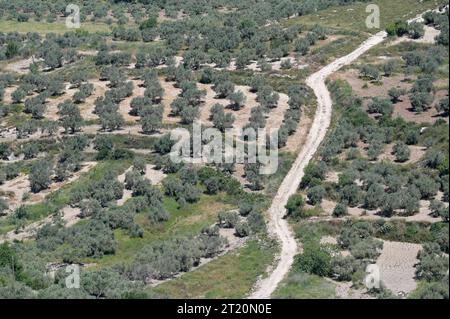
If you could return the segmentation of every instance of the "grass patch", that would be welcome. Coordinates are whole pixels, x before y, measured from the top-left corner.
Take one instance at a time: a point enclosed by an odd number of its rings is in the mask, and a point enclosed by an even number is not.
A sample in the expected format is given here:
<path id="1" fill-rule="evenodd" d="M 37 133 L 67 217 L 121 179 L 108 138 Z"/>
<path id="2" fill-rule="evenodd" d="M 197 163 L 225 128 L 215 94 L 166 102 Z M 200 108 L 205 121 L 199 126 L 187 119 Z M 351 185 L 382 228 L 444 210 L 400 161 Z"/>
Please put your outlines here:
<path id="1" fill-rule="evenodd" d="M 98 267 L 110 266 L 119 263 L 130 263 L 138 251 L 148 244 L 155 241 L 168 239 L 175 236 L 191 235 L 195 235 L 199 233 L 203 227 L 211 225 L 215 222 L 219 211 L 234 208 L 234 207 L 227 203 L 223 194 L 212 196 L 202 195 L 199 201 L 194 204 L 189 204 L 184 207 L 180 208 L 174 199 L 166 197 L 165 196 L 163 206 L 170 214 L 169 220 L 160 224 L 153 224 L 148 221 L 145 213 L 137 214 L 135 221 L 144 229 L 144 234 L 142 238 L 129 237 L 124 230 L 118 229 L 114 231 L 115 238 L 118 244 L 114 255 L 107 255 L 99 259 L 88 259 L 87 262 L 93 262 L 97 263 Z"/>
<path id="2" fill-rule="evenodd" d="M 321 277 L 305 273 L 298 273 L 292 270 L 287 279 L 284 280 L 277 289 L 272 296 L 272 298 L 289 299 L 335 299 L 335 285 Z"/>
<path id="3" fill-rule="evenodd" d="M 319 24 L 326 27 L 350 30 L 358 30 L 369 33 L 375 33 L 385 28 L 390 23 L 400 20 L 408 20 L 427 10 L 436 8 L 448 2 L 444 0 L 421 1 L 417 0 L 404 0 L 400 1 L 384 0 L 378 0 L 371 3 L 378 5 L 380 9 L 380 29 L 367 29 L 365 23 L 366 19 L 370 14 L 366 12 L 367 3 L 356 3 L 351 5 L 341 6 L 334 6 L 327 9 L 303 16 L 287 20 L 284 24 L 287 26 L 298 24 L 311 25 Z"/>
<path id="4" fill-rule="evenodd" d="M 307 56 L 307 62 L 311 64 L 320 63 L 321 65 L 325 65 L 334 60 L 338 57 L 344 56 L 348 54 L 357 48 L 366 39 L 365 35 L 355 32 L 350 35 L 343 37 L 330 42 L 322 46 L 317 47 L 312 50 L 310 55 Z"/>
<path id="5" fill-rule="evenodd" d="M 36 32 L 42 34 L 51 33 L 55 33 L 62 34 L 68 32 L 76 30 L 67 28 L 63 22 L 57 22 L 51 23 L 39 21 L 35 21 L 21 22 L 9 20 L 0 20 L 0 30 L 5 33 L 10 32 L 20 32 L 18 33 Z M 105 23 L 81 22 L 81 29 L 89 32 L 96 33 L 107 33 L 111 32 L 110 26 Z"/>
<path id="6" fill-rule="evenodd" d="M 194 271 L 185 274 L 179 278 L 164 283 L 152 289 L 155 293 L 172 298 L 243 298 L 248 294 L 259 276 L 264 273 L 267 267 L 273 260 L 276 249 L 273 244 L 266 241 L 251 240 L 243 247 L 216 259 Z"/>
<path id="7" fill-rule="evenodd" d="M 274 174 L 267 176 L 265 193 L 269 196 L 275 196 L 276 193 L 284 178 L 289 171 L 296 158 L 296 155 L 291 153 L 280 153 L 278 160 L 279 161 L 277 170 Z"/>

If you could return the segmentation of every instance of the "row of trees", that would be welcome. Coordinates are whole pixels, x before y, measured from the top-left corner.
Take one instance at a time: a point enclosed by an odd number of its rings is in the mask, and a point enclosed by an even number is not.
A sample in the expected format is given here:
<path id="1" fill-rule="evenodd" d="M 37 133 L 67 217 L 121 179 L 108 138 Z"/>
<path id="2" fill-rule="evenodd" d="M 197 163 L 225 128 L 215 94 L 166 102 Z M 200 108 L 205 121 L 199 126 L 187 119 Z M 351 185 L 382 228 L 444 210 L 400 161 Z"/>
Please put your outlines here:
<path id="1" fill-rule="evenodd" d="M 436 178 L 427 171 L 419 170 L 413 170 L 407 174 L 398 170 L 394 165 L 383 163 L 370 165 L 356 166 L 363 164 L 359 162 L 342 172 L 339 176 L 339 181 L 327 190 L 322 186 L 327 168 L 323 165 L 309 165 L 305 172 L 305 176 L 302 180 L 301 187 L 307 189 L 308 202 L 312 205 L 320 204 L 325 195 L 336 198 L 344 205 L 354 207 L 361 206 L 366 209 L 371 210 L 379 209 L 385 216 L 390 216 L 398 210 L 402 210 L 405 214 L 410 215 L 418 212 L 420 207 L 419 203 L 420 199 L 431 200 L 437 195 L 438 190 L 447 191 L 445 185 L 447 177 Z M 433 211 L 436 216 L 440 216 L 445 220 L 447 219 L 443 207 L 435 202 Z M 338 207 L 336 213 L 337 217 L 342 216 L 345 209 Z M 302 210 L 294 210 L 289 214 L 296 215 L 301 214 Z M 357 179 L 361 186 L 356 183 Z"/>
<path id="2" fill-rule="evenodd" d="M 193 267 L 199 264 L 201 258 L 210 258 L 216 256 L 223 248 L 225 241 L 219 234 L 218 229 L 214 228 L 206 228 L 202 230 L 201 234 L 196 237 L 186 237 L 176 238 L 149 245 L 140 252 L 133 263 L 130 270 L 130 275 L 132 279 L 147 282 L 153 279 L 164 279 L 172 277 L 178 273 L 188 271 Z"/>
<path id="3" fill-rule="evenodd" d="M 331 90 L 337 107 L 345 107 L 348 116 L 342 120 L 327 140 L 321 150 L 323 162 L 307 167 L 301 185 L 302 189 L 307 189 L 308 201 L 314 205 L 320 203 L 325 195 L 339 201 L 341 205 L 336 206 L 334 215 L 338 217 L 346 214 L 346 206 L 356 207 L 360 206 L 369 210 L 378 210 L 386 216 L 391 216 L 396 213 L 401 212 L 406 215 L 411 215 L 419 212 L 419 200 L 433 200 L 439 191 L 445 192 L 442 201 L 448 201 L 448 188 L 446 184 L 448 177 L 448 158 L 442 150 L 440 144 L 440 129 L 446 123 L 436 123 L 432 129 L 434 133 L 433 138 L 429 138 L 427 144 L 430 149 L 422 159 L 424 168 L 402 170 L 393 163 L 371 163 L 362 157 L 358 149 L 358 140 L 368 144 L 367 153 L 369 160 L 376 159 L 383 149 L 385 144 L 394 143 L 392 152 L 397 162 L 406 162 L 410 157 L 410 151 L 408 145 L 419 143 L 419 127 L 408 125 L 402 121 L 381 120 L 382 125 L 376 125 L 360 108 L 360 103 L 357 97 L 351 97 L 345 86 L 336 82 L 331 85 Z M 347 149 L 347 160 L 351 161 L 339 176 L 339 181 L 328 186 L 324 182 L 329 165 L 336 163 L 335 155 L 341 153 L 343 149 Z M 439 204 L 433 203 L 433 214 L 447 220 L 446 213 Z M 423 81 L 420 77 L 413 87 L 413 91 L 423 87 L 430 87 L 430 81 Z"/>

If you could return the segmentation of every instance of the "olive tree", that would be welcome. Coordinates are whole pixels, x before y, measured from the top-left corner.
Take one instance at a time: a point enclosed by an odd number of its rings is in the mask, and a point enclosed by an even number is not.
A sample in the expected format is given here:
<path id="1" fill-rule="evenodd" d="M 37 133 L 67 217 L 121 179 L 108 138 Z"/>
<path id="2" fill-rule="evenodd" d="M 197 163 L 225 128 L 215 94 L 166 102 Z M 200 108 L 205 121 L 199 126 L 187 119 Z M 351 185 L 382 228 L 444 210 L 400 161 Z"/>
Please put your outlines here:
<path id="1" fill-rule="evenodd" d="M 311 188 L 307 191 L 307 195 L 309 203 L 312 205 L 316 205 L 321 203 L 323 198 L 325 194 L 325 190 L 322 186 L 318 185 Z"/>
<path id="2" fill-rule="evenodd" d="M 19 87 L 13 92 L 11 96 L 13 103 L 21 103 L 21 101 L 25 98 L 27 94 L 23 89 Z"/>
<path id="3" fill-rule="evenodd" d="M 405 94 L 405 92 L 404 90 L 397 87 L 391 87 L 393 88 L 389 89 L 388 94 L 390 98 L 392 103 L 396 103 L 400 101 L 400 97 L 404 94 Z"/>
<path id="4" fill-rule="evenodd" d="M 290 197 L 285 207 L 287 212 L 287 216 L 289 217 L 296 218 L 300 217 L 300 218 L 304 217 L 304 211 L 305 201 L 302 195 L 298 194 L 295 194 Z"/>
<path id="5" fill-rule="evenodd" d="M 230 81 L 221 81 L 223 82 L 216 83 L 214 87 L 214 91 L 217 93 L 217 97 L 220 98 L 227 98 L 230 94 L 234 92 L 234 84 Z"/>
<path id="6" fill-rule="evenodd" d="M 419 113 L 423 112 L 430 108 L 433 101 L 433 97 L 430 93 L 426 92 L 412 92 L 409 97 L 411 102 L 411 106 L 413 111 Z"/>
<path id="7" fill-rule="evenodd" d="M 437 112 L 441 113 L 445 116 L 448 116 L 449 114 L 449 99 L 450 98 L 446 97 L 442 99 L 436 105 L 435 107 L 437 111 Z"/>
<path id="8" fill-rule="evenodd" d="M 162 127 L 163 111 L 163 105 L 158 105 L 154 106 L 146 105 L 141 109 L 139 113 L 142 129 L 145 134 L 152 133 L 156 131 Z"/>
<path id="9" fill-rule="evenodd" d="M 338 218 L 348 215 L 348 210 L 346 205 L 342 203 L 338 203 L 333 210 L 332 215 L 333 217 Z"/>
<path id="10" fill-rule="evenodd" d="M 34 163 L 31 167 L 29 176 L 30 186 L 32 192 L 36 193 L 48 188 L 50 186 L 51 182 L 52 166 L 50 162 L 46 160 L 39 160 Z"/>
<path id="11" fill-rule="evenodd" d="M 226 228 L 234 228 L 237 224 L 239 220 L 239 217 L 237 213 L 233 211 L 220 211 L 218 215 L 218 223 L 219 227 Z"/>
<path id="12" fill-rule="evenodd" d="M 414 39 L 418 39 L 424 36 L 425 32 L 423 23 L 417 22 L 413 22 L 408 25 L 408 34 L 410 38 Z"/>
<path id="13" fill-rule="evenodd" d="M 238 111 L 239 110 L 245 105 L 246 99 L 246 98 L 242 91 L 236 91 L 230 94 L 229 93 L 228 99 L 229 99 L 231 103 L 231 107 L 234 111 Z"/>
<path id="14" fill-rule="evenodd" d="M 83 123 L 83 119 L 80 112 L 79 107 L 70 101 L 71 100 L 67 100 L 62 103 L 58 105 L 58 113 L 60 117 L 59 120 L 63 128 L 65 129 L 66 133 L 74 133 L 79 130 Z"/>
<path id="15" fill-rule="evenodd" d="M 46 49 L 43 49 L 42 55 L 44 60 L 44 63 L 51 69 L 53 69 L 58 68 L 62 66 L 64 54 L 61 48 L 55 43 L 51 42 L 52 43 L 47 43 L 50 45 L 42 46 Z"/>
<path id="16" fill-rule="evenodd" d="M 371 113 L 377 113 L 390 116 L 392 114 L 393 110 L 392 102 L 388 99 L 376 97 L 374 97 L 371 102 L 368 106 L 368 111 Z"/>
<path id="17" fill-rule="evenodd" d="M 257 93 L 257 99 L 261 106 L 265 108 L 273 108 L 277 107 L 278 102 L 279 98 L 279 94 L 273 91 L 272 87 L 268 86 L 263 86 Z"/>
<path id="18" fill-rule="evenodd" d="M 212 122 L 215 128 L 219 129 L 223 133 L 227 128 L 231 128 L 233 125 L 235 118 L 233 114 L 229 113 L 225 113 L 223 105 L 219 104 L 215 104 L 211 109 L 211 116 Z"/>
<path id="19" fill-rule="evenodd" d="M 439 245 L 436 243 L 427 243 L 423 245 L 423 249 L 419 252 L 417 258 L 419 259 L 419 263 L 416 267 L 416 274 L 417 278 L 426 280 L 427 281 L 438 281 L 443 280 L 447 273 L 449 265 L 449 259 L 441 253 Z"/>
<path id="20" fill-rule="evenodd" d="M 362 77 L 370 79 L 376 81 L 379 79 L 379 71 L 375 67 L 368 65 L 363 65 L 360 70 L 360 73 Z"/>
<path id="21" fill-rule="evenodd" d="M 410 151 L 407 145 L 402 142 L 398 142 L 398 143 L 394 145 L 393 149 L 393 153 L 396 157 L 396 161 L 401 162 L 405 162 L 409 160 L 410 156 Z"/>
<path id="22" fill-rule="evenodd" d="M 164 96 L 164 91 L 158 80 L 158 79 L 155 80 L 150 82 L 146 84 L 146 89 L 144 93 L 144 96 L 148 98 L 153 102 L 156 103 L 162 100 L 163 94 Z"/>
<path id="23" fill-rule="evenodd" d="M 392 75 L 397 67 L 397 61 L 392 59 L 390 59 L 384 64 L 383 65 L 383 69 L 384 75 L 389 77 L 390 76 Z"/>

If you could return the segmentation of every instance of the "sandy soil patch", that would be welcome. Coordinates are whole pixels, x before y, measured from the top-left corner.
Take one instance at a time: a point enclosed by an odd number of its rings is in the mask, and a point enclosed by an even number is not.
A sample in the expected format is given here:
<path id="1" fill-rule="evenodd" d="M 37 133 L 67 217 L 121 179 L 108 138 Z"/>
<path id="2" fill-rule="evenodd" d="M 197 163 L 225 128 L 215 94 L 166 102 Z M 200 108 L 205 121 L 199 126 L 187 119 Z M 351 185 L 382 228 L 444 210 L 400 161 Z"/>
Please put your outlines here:
<path id="1" fill-rule="evenodd" d="M 62 182 L 56 182 L 51 184 L 49 188 L 40 192 L 35 194 L 31 194 L 31 198 L 25 203 L 29 204 L 33 204 L 38 203 L 45 199 L 48 195 L 55 191 L 56 191 L 62 187 L 79 179 L 82 174 L 87 172 L 97 165 L 97 162 L 85 162 L 80 170 L 72 174 L 69 178 Z"/>
<path id="2" fill-rule="evenodd" d="M 32 63 L 37 62 L 43 61 L 43 59 L 38 59 L 33 56 L 32 57 L 25 59 L 23 59 L 16 61 L 10 63 L 5 66 L 5 71 L 9 72 L 13 72 L 21 74 L 26 74 L 29 72 L 29 68 Z"/>
<path id="3" fill-rule="evenodd" d="M 97 79 L 98 80 L 90 80 L 89 83 L 93 84 L 94 87 L 94 91 L 91 96 L 87 97 L 85 102 L 81 104 L 80 105 L 80 112 L 84 120 L 93 120 L 98 119 L 98 115 L 94 114 L 95 105 L 95 101 L 98 97 L 103 96 L 104 96 L 106 91 L 109 89 L 106 81 L 101 81 Z"/>
<path id="4" fill-rule="evenodd" d="M 204 102 L 201 107 L 200 111 L 200 115 L 199 120 L 203 123 L 212 125 L 210 118 L 211 114 L 211 110 L 212 106 L 216 104 L 222 104 L 225 108 L 225 112 L 233 112 L 226 108 L 231 102 L 227 99 L 217 99 L 215 91 L 212 89 L 212 85 L 197 83 L 198 89 L 206 91 L 206 95 L 204 98 Z"/>
<path id="5" fill-rule="evenodd" d="M 121 206 L 125 204 L 128 200 L 132 198 L 132 191 L 124 188 L 123 193 L 123 195 L 121 199 L 117 200 L 117 206 Z"/>
<path id="6" fill-rule="evenodd" d="M 284 57 L 277 61 L 272 61 L 269 59 L 264 59 L 267 64 L 271 65 L 271 71 L 278 71 L 282 70 L 281 66 L 284 61 L 290 61 L 291 65 L 291 69 L 296 69 L 300 70 L 305 68 L 309 66 L 308 64 L 302 64 L 293 56 L 287 56 L 289 57 Z M 253 60 L 249 64 L 245 66 L 244 70 L 250 70 L 256 72 L 262 72 L 261 68 L 259 67 L 258 62 Z M 236 62 L 236 58 L 232 58 L 230 64 L 225 69 L 228 71 L 237 71 Z M 222 70 L 225 68 L 218 67 L 213 64 L 205 64 L 211 67 L 218 70 Z"/>
<path id="7" fill-rule="evenodd" d="M 433 217 L 429 214 L 431 213 L 430 206 L 430 201 L 422 200 L 420 202 L 420 206 L 419 211 L 418 213 L 411 216 L 405 217 L 399 217 L 409 221 L 424 222 L 435 223 L 440 222 L 443 220 L 439 217 Z M 445 204 L 448 208 L 448 203 L 444 203 Z"/>
<path id="8" fill-rule="evenodd" d="M 409 243 L 397 242 L 383 241 L 384 245 L 380 255 L 376 263 L 380 268 L 381 281 L 385 284 L 386 288 L 390 290 L 397 295 L 403 295 L 407 294 L 416 288 L 417 284 L 415 280 L 415 266 L 418 262 L 417 255 L 423 246 Z"/>
<path id="9" fill-rule="evenodd" d="M 424 26 L 424 30 L 425 32 L 423 37 L 414 41 L 422 43 L 425 43 L 434 44 L 435 42 L 436 37 L 440 35 L 441 31 L 429 26 Z"/>
<path id="10" fill-rule="evenodd" d="M 364 80 L 360 78 L 358 70 L 354 69 L 350 69 L 345 71 L 340 72 L 330 77 L 330 78 L 335 79 L 342 79 L 347 81 L 352 88 L 354 93 L 359 96 L 368 98 L 377 97 L 388 97 L 388 92 L 390 88 L 394 87 L 398 87 L 402 89 L 409 90 L 413 84 L 405 82 L 405 77 L 402 75 L 393 75 L 389 77 L 382 77 L 381 84 L 374 84 Z M 366 84 L 369 86 L 366 88 L 362 88 Z"/>
<path id="11" fill-rule="evenodd" d="M 51 120 L 57 120 L 59 119 L 58 110 L 58 105 L 62 103 L 67 100 L 72 100 L 73 95 L 78 91 L 78 89 L 70 87 L 70 83 L 65 83 L 65 90 L 64 94 L 55 97 L 51 97 L 46 100 L 46 109 L 44 115 L 45 118 Z"/>
<path id="12" fill-rule="evenodd" d="M 125 188 L 123 190 L 123 195 L 121 199 L 117 200 L 117 205 L 120 206 L 121 206 L 126 203 L 125 202 L 131 198 L 132 198 L 132 191 Z M 121 183 L 123 184 L 125 181 L 126 174 L 132 170 L 132 167 L 129 167 L 128 169 L 124 171 L 125 172 L 117 176 L 117 180 Z"/>
<path id="13" fill-rule="evenodd" d="M 152 185 L 159 185 L 162 181 L 167 175 L 161 171 L 154 168 L 156 166 L 152 164 L 147 164 L 146 169 L 145 178 L 149 180 L 150 181 Z"/>
<path id="14" fill-rule="evenodd" d="M 407 162 L 399 163 L 404 165 L 418 162 L 423 156 L 426 152 L 426 148 L 420 146 L 412 145 L 408 145 L 408 147 L 410 151 L 410 158 Z M 378 157 L 378 161 L 388 161 L 395 162 L 395 155 L 393 155 L 393 148 L 395 144 L 391 143 L 386 145 L 382 154 Z"/>
<path id="15" fill-rule="evenodd" d="M 80 208 L 68 206 L 66 206 L 62 209 L 61 214 L 62 212 L 62 218 L 65 223 L 65 227 L 70 227 L 74 225 L 78 222 L 80 218 L 78 217 L 81 212 Z"/>
<path id="16" fill-rule="evenodd" d="M 232 250 L 237 248 L 243 245 L 243 244 L 246 240 L 246 238 L 241 238 L 236 236 L 235 233 L 235 229 L 233 228 L 228 229 L 222 228 L 220 228 L 219 231 L 220 236 L 226 238 L 228 243 L 227 246 L 227 251 Z"/>
<path id="17" fill-rule="evenodd" d="M 290 57 L 286 57 L 282 58 L 278 61 L 268 63 L 272 65 L 272 70 L 274 71 L 278 71 L 282 70 L 282 64 L 287 61 L 290 61 L 292 67 L 290 68 L 292 69 L 296 69 L 300 70 L 305 68 L 308 67 L 308 64 L 301 64 L 295 57 L 291 56 Z"/>
<path id="18" fill-rule="evenodd" d="M 96 56 L 98 54 L 98 50 L 79 50 L 76 52 L 80 55 L 85 56 Z"/>
<path id="19" fill-rule="evenodd" d="M 176 56 L 174 57 L 175 61 L 175 66 L 177 67 L 181 65 L 182 63 L 183 65 L 183 59 L 184 61 L 183 57 L 179 56 Z"/>
<path id="20" fill-rule="evenodd" d="M 280 150 L 283 151 L 291 152 L 295 153 L 299 151 L 304 144 L 306 140 L 307 136 L 312 124 L 313 120 L 312 118 L 303 112 L 296 131 L 293 135 L 289 136 L 286 145 Z"/>
<path id="21" fill-rule="evenodd" d="M 136 116 L 132 116 L 129 114 L 131 110 L 131 102 L 134 97 L 140 97 L 144 96 L 144 93 L 146 88 L 141 86 L 142 83 L 143 85 L 143 81 L 139 80 L 130 80 L 133 84 L 134 85 L 133 92 L 131 96 L 126 98 L 122 101 L 120 102 L 119 107 L 119 112 L 123 117 L 126 122 L 135 122 L 140 118 Z"/>
<path id="22" fill-rule="evenodd" d="M 4 90 L 3 102 L 7 104 L 11 104 L 13 103 L 12 98 L 12 93 L 19 87 L 14 85 L 14 86 L 5 87 Z"/>
<path id="23" fill-rule="evenodd" d="M 42 220 L 34 222 L 26 226 L 18 231 L 10 231 L 4 235 L 0 236 L 0 243 L 6 242 L 17 241 L 21 241 L 29 239 L 36 235 L 37 231 L 45 225 L 54 222 L 54 216 L 50 215 Z M 70 227 L 76 224 L 80 220 L 79 216 L 80 212 L 81 212 L 79 208 L 73 208 L 69 206 L 65 206 L 61 211 L 61 217 L 66 227 Z"/>
<path id="24" fill-rule="evenodd" d="M 232 175 L 233 175 L 233 177 L 239 181 L 246 191 L 250 191 L 246 186 L 249 184 L 245 176 L 244 164 L 235 163 L 235 170 Z"/>
<path id="25" fill-rule="evenodd" d="M 45 219 L 44 220 L 32 223 L 17 232 L 15 231 L 11 231 L 1 236 L 0 237 L 0 243 L 6 242 L 17 241 L 22 241 L 30 238 L 34 236 L 37 230 L 43 226 L 51 220 L 51 218 L 49 217 Z"/>
<path id="26" fill-rule="evenodd" d="M 336 202 L 327 199 L 323 199 L 321 204 L 320 205 L 320 206 L 324 212 L 326 216 L 331 216 L 333 211 L 337 204 Z"/>
<path id="27" fill-rule="evenodd" d="M 325 181 L 325 182 L 334 183 L 338 183 L 339 179 L 339 173 L 335 171 L 329 171 L 326 176 Z"/>
<path id="28" fill-rule="evenodd" d="M 325 278 L 328 280 L 334 283 L 336 286 L 335 290 L 336 298 L 341 299 L 376 299 L 368 294 L 366 289 L 357 289 L 353 288 L 353 283 L 351 282 L 340 282 L 332 280 L 328 278 Z"/>
<path id="29" fill-rule="evenodd" d="M 323 236 L 320 240 L 320 244 L 326 245 L 327 244 L 333 245 L 337 245 L 338 243 L 336 238 L 332 236 Z"/>
<path id="30" fill-rule="evenodd" d="M 164 90 L 164 96 L 162 102 L 163 107 L 164 105 L 163 122 L 164 123 L 178 123 L 180 120 L 180 118 L 171 116 L 171 106 L 172 102 L 176 99 L 181 92 L 181 89 L 174 87 L 175 82 L 167 82 L 164 78 L 160 77 L 159 79 L 160 83 Z"/>
<path id="31" fill-rule="evenodd" d="M 12 212 L 22 203 L 22 199 L 24 195 L 30 191 L 30 183 L 27 175 L 21 173 L 19 176 L 11 180 L 7 181 L 2 185 L 0 185 L 0 191 L 6 195 L 9 206 L 9 210 Z"/>
<path id="32" fill-rule="evenodd" d="M 424 32 L 425 30 L 424 36 L 418 39 L 412 39 L 406 36 L 401 37 L 396 39 L 395 40 L 390 42 L 389 45 L 390 46 L 396 45 L 403 42 L 412 42 L 428 44 L 434 44 L 435 42 L 435 38 L 439 35 L 441 31 L 434 28 L 430 26 L 425 25 L 424 28 Z"/>
<path id="33" fill-rule="evenodd" d="M 164 8 L 163 10 L 159 11 L 158 14 L 158 20 L 159 22 L 170 21 L 180 20 L 186 17 L 188 16 L 182 12 L 181 11 L 177 12 L 177 17 L 173 18 L 166 15 Z"/>
<path id="34" fill-rule="evenodd" d="M 394 105 L 393 117 L 400 117 L 404 119 L 409 122 L 424 123 L 433 123 L 440 118 L 441 118 L 438 113 L 434 107 L 432 107 L 424 112 L 420 113 L 416 113 L 411 110 L 411 103 L 409 97 L 406 95 L 401 97 L 402 100 Z M 439 96 L 446 96 L 438 91 L 435 96 L 434 104 L 439 102 Z M 448 122 L 448 117 L 444 119 Z"/>
<path id="35" fill-rule="evenodd" d="M 280 93 L 279 94 L 279 99 L 277 107 L 273 109 L 271 109 L 268 115 L 266 125 L 266 129 L 279 129 L 284 119 L 285 113 L 289 107 L 289 103 L 288 105 L 289 98 L 286 94 Z"/>
<path id="36" fill-rule="evenodd" d="M 81 170 L 75 173 L 65 181 L 61 182 L 52 183 L 49 188 L 40 192 L 35 194 L 31 193 L 30 184 L 28 176 L 22 174 L 16 178 L 12 180 L 6 182 L 2 185 L 0 185 L 0 191 L 5 193 L 8 197 L 9 209 L 12 212 L 21 205 L 28 204 L 35 204 L 40 202 L 44 200 L 48 195 L 66 185 L 76 180 L 84 173 L 88 171 L 92 168 L 98 163 L 94 162 L 86 162 Z M 30 196 L 24 200 L 23 199 L 24 194 L 27 194 L 28 192 Z"/>
<path id="37" fill-rule="evenodd" d="M 235 121 L 233 127 L 233 131 L 237 136 L 238 131 L 245 126 L 248 122 L 250 117 L 251 109 L 259 104 L 256 100 L 256 94 L 249 91 L 251 87 L 235 85 L 235 91 L 241 91 L 246 97 L 246 102 L 244 107 L 240 110 L 236 112 L 232 111 L 235 116 Z"/>
<path id="38" fill-rule="evenodd" d="M 161 182 L 166 176 L 162 171 L 154 169 L 155 165 L 150 164 L 146 164 L 146 171 L 144 177 L 153 185 L 159 185 Z M 123 193 L 123 195 L 121 199 L 117 200 L 117 204 L 118 206 L 122 206 L 127 201 L 132 198 L 132 190 L 129 190 L 124 188 Z M 118 175 L 117 180 L 122 183 L 125 183 L 126 174 L 132 170 L 132 167 L 129 167 L 129 168 L 122 173 L 123 174 Z"/>

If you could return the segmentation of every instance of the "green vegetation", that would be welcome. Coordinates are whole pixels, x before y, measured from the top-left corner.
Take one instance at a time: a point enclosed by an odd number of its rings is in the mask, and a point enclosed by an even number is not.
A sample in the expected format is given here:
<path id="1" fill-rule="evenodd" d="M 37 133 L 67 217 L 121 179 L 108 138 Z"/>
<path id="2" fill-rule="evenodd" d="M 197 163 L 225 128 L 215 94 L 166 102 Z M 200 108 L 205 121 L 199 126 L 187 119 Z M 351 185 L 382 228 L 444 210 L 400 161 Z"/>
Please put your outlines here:
<path id="1" fill-rule="evenodd" d="M 289 298 L 302 299 L 331 299 L 335 298 L 335 285 L 318 276 L 292 270 L 284 281 L 279 286 L 272 296 L 272 298 L 289 299 Z"/>
<path id="2" fill-rule="evenodd" d="M 250 241 L 243 247 L 235 251 L 228 253 L 190 273 L 185 274 L 179 278 L 161 284 L 151 290 L 157 293 L 170 298 L 243 298 L 248 294 L 259 276 L 263 274 L 268 266 L 272 263 L 275 251 L 274 244 L 264 240 L 260 242 L 254 241 Z"/>
<path id="3" fill-rule="evenodd" d="M 42 34 L 53 33 L 62 34 L 71 30 L 66 28 L 65 22 L 52 22 L 52 23 L 41 21 L 32 21 L 24 22 L 10 21 L 0 20 L 0 29 L 3 32 L 22 32 L 20 33 L 35 32 Z M 82 22 L 82 30 L 93 33 L 108 33 L 111 31 L 110 26 L 104 23 Z"/>
<path id="4" fill-rule="evenodd" d="M 288 20 L 285 24 L 290 25 L 299 23 L 306 25 L 313 25 L 320 21 L 323 26 L 334 28 L 343 28 L 347 30 L 362 30 L 366 32 L 374 33 L 380 31 L 379 29 L 365 29 L 365 22 L 368 15 L 366 12 L 367 3 L 356 3 L 345 6 L 333 7 L 300 17 Z M 402 17 L 406 20 L 415 16 L 427 10 L 434 9 L 441 5 L 447 4 L 445 0 L 429 1 L 406 0 L 401 1 L 378 0 L 376 3 L 380 9 L 380 28 L 383 29 L 389 24 L 398 20 L 398 17 Z M 405 8 L 409 8 L 408 12 L 405 15 Z"/>
<path id="5" fill-rule="evenodd" d="M 404 43 L 385 47 L 382 43 L 355 65 L 369 98 L 355 95 L 350 83 L 340 79 L 327 82 L 334 105 L 333 126 L 311 164 L 307 166 L 299 190 L 288 200 L 286 216 L 303 248 L 289 273 L 273 296 L 277 298 L 335 298 L 335 281 L 350 281 L 359 288 L 366 265 L 376 262 L 384 243 L 379 239 L 423 243 L 416 272 L 420 285 L 411 298 L 449 297 L 441 282 L 447 281 L 448 253 L 448 118 L 448 63 L 448 13 L 426 13 L 423 23 L 406 24 L 406 19 L 443 4 L 444 0 L 376 1 L 382 12 L 380 29 L 365 29 L 367 0 L 298 1 L 294 0 L 233 1 L 154 1 L 88 0 L 79 2 L 81 29 L 67 29 L 64 1 L 0 0 L 0 235 L 7 243 L 0 245 L 0 298 L 246 298 L 274 260 L 279 247 L 267 237 L 265 213 L 298 154 L 290 143 L 309 128 L 300 124 L 315 115 L 317 99 L 305 83 L 306 77 L 339 56 L 348 54 L 372 33 L 386 29 L 391 36 L 404 36 Z M 171 129 L 184 128 L 192 132 L 200 119 L 202 131 L 215 126 L 219 138 L 230 128 L 262 129 L 277 122 L 279 131 L 267 133 L 267 141 L 258 152 L 279 149 L 277 172 L 263 175 L 263 162 L 193 164 L 173 161 Z M 81 265 L 82 286 L 76 291 L 64 288 L 65 265 Z M 429 202 L 434 224 L 401 220 L 420 212 L 424 202 Z M 423 38 L 425 25 L 441 31 L 434 44 L 408 41 Z M 366 221 L 349 216 L 355 209 L 370 210 L 384 218 Z M 253 136 L 243 136 L 227 146 L 251 148 Z M 404 110 L 431 123 L 415 123 L 396 117 Z M 404 76 L 403 84 L 389 86 L 389 92 L 369 94 Z M 335 237 L 337 243 L 321 244 L 324 235 Z M 385 290 L 371 292 L 380 299 L 390 295 Z M 382 54 L 393 58 L 381 63 L 375 62 Z M 75 177 L 86 164 L 96 166 Z M 331 182 L 329 173 L 337 173 L 338 179 Z M 205 137 L 202 147 L 211 142 Z"/>
<path id="6" fill-rule="evenodd" d="M 216 218 L 218 212 L 232 207 L 224 199 L 222 195 L 214 196 L 202 196 L 198 202 L 193 204 L 189 204 L 182 208 L 179 208 L 175 200 L 169 198 L 165 198 L 164 203 L 164 207 L 171 217 L 162 224 L 151 224 L 147 219 L 145 213 L 137 214 L 135 218 L 136 222 L 143 230 L 142 236 L 138 237 L 133 237 L 127 234 L 126 231 L 119 229 L 113 232 L 117 242 L 117 246 L 114 255 L 105 256 L 99 260 L 86 260 L 86 262 L 94 262 L 98 263 L 99 267 L 107 266 L 111 266 L 118 263 L 128 263 L 132 261 L 137 252 L 141 250 L 145 245 L 157 241 L 166 240 L 174 236 L 185 236 L 197 234 L 205 227 L 213 224 Z"/>

